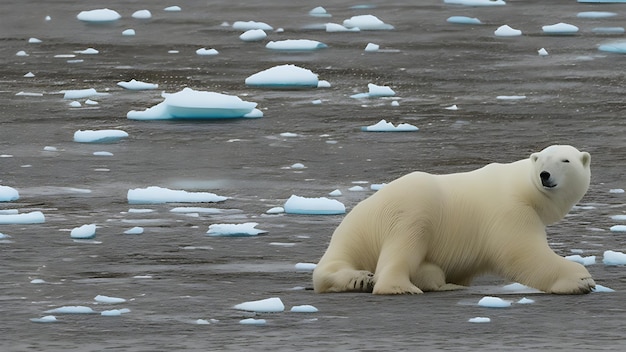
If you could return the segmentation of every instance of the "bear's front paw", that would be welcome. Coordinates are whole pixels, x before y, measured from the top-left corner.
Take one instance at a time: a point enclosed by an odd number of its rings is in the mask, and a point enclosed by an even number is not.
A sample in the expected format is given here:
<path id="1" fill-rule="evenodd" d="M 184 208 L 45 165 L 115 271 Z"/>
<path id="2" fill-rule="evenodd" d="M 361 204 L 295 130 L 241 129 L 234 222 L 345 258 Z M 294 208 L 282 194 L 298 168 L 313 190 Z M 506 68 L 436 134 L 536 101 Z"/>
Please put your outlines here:
<path id="1" fill-rule="evenodd" d="M 549 291 L 549 293 L 560 294 L 586 294 L 591 292 L 595 287 L 595 281 L 590 277 L 581 277 L 583 278 L 571 279 L 561 279 L 556 282 Z"/>

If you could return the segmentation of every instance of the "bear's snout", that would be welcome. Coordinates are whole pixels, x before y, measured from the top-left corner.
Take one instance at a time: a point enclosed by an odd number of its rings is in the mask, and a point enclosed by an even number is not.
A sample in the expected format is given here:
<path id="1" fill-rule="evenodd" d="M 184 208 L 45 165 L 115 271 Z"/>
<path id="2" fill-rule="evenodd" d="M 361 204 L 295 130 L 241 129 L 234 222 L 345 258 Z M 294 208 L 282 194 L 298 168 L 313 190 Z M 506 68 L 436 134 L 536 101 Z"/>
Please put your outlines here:
<path id="1" fill-rule="evenodd" d="M 550 178 L 551 178 L 551 174 L 550 173 L 546 171 L 542 171 L 540 174 L 540 177 L 542 185 L 543 186 L 547 188 L 552 188 L 556 186 L 556 183 L 553 182 Z"/>

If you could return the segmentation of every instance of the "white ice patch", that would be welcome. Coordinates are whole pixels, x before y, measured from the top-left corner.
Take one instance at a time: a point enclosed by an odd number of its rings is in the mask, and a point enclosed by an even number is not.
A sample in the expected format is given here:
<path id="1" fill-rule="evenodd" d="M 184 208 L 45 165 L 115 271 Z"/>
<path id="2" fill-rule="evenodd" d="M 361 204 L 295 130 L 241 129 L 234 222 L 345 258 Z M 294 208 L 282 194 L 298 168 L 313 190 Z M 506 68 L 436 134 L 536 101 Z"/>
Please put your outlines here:
<path id="1" fill-rule="evenodd" d="M 626 225 L 613 225 L 615 226 L 611 226 L 610 229 L 611 232 L 626 232 Z"/>
<path id="2" fill-rule="evenodd" d="M 344 204 L 336 200 L 324 197 L 314 198 L 309 198 L 293 195 L 285 202 L 284 206 L 285 212 L 289 214 L 298 214 L 321 215 L 327 215 L 344 214 L 346 211 Z"/>
<path id="3" fill-rule="evenodd" d="M 1 186 L 0 184 L 0 202 L 7 202 L 14 201 L 19 199 L 19 192 L 15 189 L 11 187 L 7 186 Z"/>
<path id="4" fill-rule="evenodd" d="M 318 309 L 315 307 L 311 305 L 300 305 L 296 306 L 293 306 L 290 310 L 290 312 L 299 313 L 313 313 L 318 312 Z"/>
<path id="5" fill-rule="evenodd" d="M 265 31 L 261 29 L 250 29 L 239 36 L 239 38 L 243 41 L 249 42 L 258 41 L 265 39 L 267 35 Z"/>
<path id="6" fill-rule="evenodd" d="M 613 42 L 600 45 L 598 48 L 601 51 L 617 53 L 626 53 L 626 41 L 620 41 L 616 42 Z"/>
<path id="7" fill-rule="evenodd" d="M 586 266 L 595 264 L 596 260 L 596 256 L 591 256 L 583 257 L 577 254 L 575 255 L 566 256 L 565 259 L 582 264 L 582 265 Z"/>
<path id="8" fill-rule="evenodd" d="M 55 316 L 51 315 L 47 315 L 40 318 L 31 318 L 30 320 L 31 322 L 40 323 L 52 323 L 57 322 L 57 320 Z"/>
<path id="9" fill-rule="evenodd" d="M 502 6 L 507 4 L 504 0 L 444 0 L 444 3 L 449 4 L 469 6 Z"/>
<path id="10" fill-rule="evenodd" d="M 531 299 L 529 299 L 525 297 L 524 297 L 516 302 L 516 303 L 519 304 L 531 304 L 535 303 L 535 301 Z"/>
<path id="11" fill-rule="evenodd" d="M 131 81 L 125 82 L 126 81 L 121 81 L 117 83 L 117 85 L 129 90 L 149 90 L 156 89 L 158 88 L 158 84 L 148 83 L 131 79 Z"/>
<path id="12" fill-rule="evenodd" d="M 261 230 L 254 228 L 259 224 L 255 222 L 248 222 L 241 224 L 213 224 L 209 226 L 209 230 L 207 232 L 207 236 L 221 237 L 219 236 L 228 237 L 236 237 L 255 236 L 262 233 L 266 233 L 268 231 Z"/>
<path id="13" fill-rule="evenodd" d="M 0 214 L 0 225 L 15 224 L 39 224 L 45 222 L 45 218 L 44 214 L 40 211 L 33 211 L 33 212 L 18 214 Z"/>
<path id="14" fill-rule="evenodd" d="M 136 19 L 150 19 L 152 16 L 151 12 L 149 10 L 145 10 L 145 9 L 143 10 L 139 10 L 134 12 L 131 16 L 132 17 Z"/>
<path id="15" fill-rule="evenodd" d="M 406 123 L 400 123 L 396 126 L 393 125 L 393 123 L 385 121 L 384 119 L 373 125 L 362 127 L 362 131 L 369 132 L 410 132 L 419 130 L 419 128 L 413 125 Z"/>
<path id="16" fill-rule="evenodd" d="M 260 313 L 268 313 L 283 312 L 285 308 L 283 303 L 280 298 L 276 297 L 266 299 L 246 302 L 235 305 L 233 308 L 239 310 L 255 312 Z"/>
<path id="17" fill-rule="evenodd" d="M 311 272 L 316 268 L 317 264 L 315 263 L 304 263 L 303 262 L 295 264 L 295 267 L 296 271 L 309 272 Z"/>
<path id="18" fill-rule="evenodd" d="M 266 214 L 280 214 L 285 212 L 284 208 L 282 207 L 272 207 L 266 211 Z"/>
<path id="19" fill-rule="evenodd" d="M 482 23 L 478 18 L 474 18 L 465 16 L 452 16 L 446 19 L 447 23 L 462 24 L 482 24 Z"/>
<path id="20" fill-rule="evenodd" d="M 172 190 L 165 188 L 155 186 L 151 186 L 146 188 L 142 188 L 130 189 L 127 194 L 128 204 L 152 204 L 175 203 L 184 203 L 193 202 L 197 203 L 208 202 L 219 202 L 227 200 L 228 197 L 221 196 L 208 192 L 189 192 L 182 190 Z"/>
<path id="21" fill-rule="evenodd" d="M 332 17 L 332 15 L 328 13 L 326 9 L 324 7 L 320 6 L 318 6 L 311 10 L 310 10 L 308 14 L 311 16 L 316 17 Z"/>
<path id="22" fill-rule="evenodd" d="M 264 319 L 258 319 L 252 318 L 249 318 L 241 320 L 240 321 L 239 323 L 243 325 L 264 325 L 268 322 Z"/>
<path id="23" fill-rule="evenodd" d="M 500 299 L 502 298 L 490 296 L 486 296 L 479 300 L 478 305 L 482 307 L 495 308 L 503 308 L 510 307 L 511 305 L 511 301 Z"/>
<path id="24" fill-rule="evenodd" d="M 606 293 L 615 292 L 615 290 L 608 287 L 602 285 L 596 284 L 595 288 L 592 289 L 592 292 L 595 293 Z"/>
<path id="25" fill-rule="evenodd" d="M 170 6 L 165 8 L 164 7 L 164 11 L 169 12 L 180 12 L 182 10 L 180 6 Z"/>
<path id="26" fill-rule="evenodd" d="M 101 312 L 101 316 L 112 317 L 120 316 L 123 314 L 131 312 L 129 311 L 131 310 L 127 308 L 124 308 L 120 309 L 106 310 Z"/>
<path id="27" fill-rule="evenodd" d="M 577 33 L 580 30 L 577 26 L 561 22 L 556 24 L 542 26 L 542 29 L 545 34 L 560 35 L 564 35 Z"/>
<path id="28" fill-rule="evenodd" d="M 361 30 L 393 30 L 395 26 L 385 23 L 374 15 L 357 15 L 343 21 L 343 25 L 347 28 L 358 28 Z"/>
<path id="29" fill-rule="evenodd" d="M 132 228 L 125 231 L 124 230 L 124 234 L 129 235 L 136 235 L 143 234 L 144 230 L 144 228 L 142 227 L 134 227 Z"/>
<path id="30" fill-rule="evenodd" d="M 315 88 L 318 84 L 318 75 L 307 69 L 297 66 L 289 64 L 284 65 L 279 65 L 254 74 L 245 79 L 245 84 L 249 86 L 266 87 L 295 88 Z"/>
<path id="31" fill-rule="evenodd" d="M 86 11 L 82 11 L 77 15 L 77 19 L 84 22 L 95 23 L 102 23 L 113 22 L 121 18 L 121 15 L 117 12 L 113 10 L 107 8 L 102 9 L 98 9 Z"/>
<path id="32" fill-rule="evenodd" d="M 126 302 L 126 299 L 122 298 L 108 296 L 102 295 L 97 295 L 94 299 L 95 301 L 99 303 L 110 304 L 117 304 Z"/>
<path id="33" fill-rule="evenodd" d="M 74 142 L 83 143 L 110 143 L 118 141 L 123 138 L 128 137 L 128 133 L 122 130 L 112 129 L 106 130 L 79 130 L 74 133 Z"/>
<path id="34" fill-rule="evenodd" d="M 97 89 L 91 88 L 86 88 L 88 89 L 65 90 L 59 92 L 64 94 L 63 99 L 81 99 L 91 97 L 97 95 L 108 95 L 108 93 L 100 93 L 95 90 Z"/>
<path id="35" fill-rule="evenodd" d="M 617 16 L 617 13 L 613 12 L 601 11 L 587 11 L 585 12 L 579 12 L 577 15 L 578 18 L 588 18 L 592 19 L 605 18 Z"/>
<path id="36" fill-rule="evenodd" d="M 241 30 L 245 31 L 253 29 L 260 29 L 264 30 L 269 31 L 273 30 L 273 27 L 264 22 L 248 21 L 237 21 L 233 23 L 232 28 L 236 30 Z"/>
<path id="37" fill-rule="evenodd" d="M 122 32 L 123 37 L 124 36 L 135 36 L 136 34 L 135 30 L 133 29 L 127 29 Z"/>
<path id="38" fill-rule="evenodd" d="M 61 307 L 45 311 L 45 313 L 54 314 L 92 314 L 96 313 L 92 308 L 85 306 L 64 306 L 62 307 Z"/>
<path id="39" fill-rule="evenodd" d="M 475 317 L 469 319 L 468 322 L 473 323 L 488 323 L 492 320 L 490 318 L 486 317 Z"/>
<path id="40" fill-rule="evenodd" d="M 88 224 L 72 229 L 70 233 L 70 237 L 74 239 L 91 239 L 95 237 L 96 233 L 96 225 L 94 224 Z"/>
<path id="41" fill-rule="evenodd" d="M 325 48 L 329 47 L 327 45 L 321 42 L 313 40 L 303 39 L 288 39 L 290 40 L 272 41 L 266 44 L 266 48 L 271 50 L 294 51 L 311 51 Z"/>
<path id="42" fill-rule="evenodd" d="M 361 98 L 384 97 L 388 97 L 395 96 L 395 92 L 391 88 L 387 86 L 379 86 L 375 84 L 369 83 L 368 86 L 368 93 L 360 93 L 352 95 L 351 98 L 361 99 Z"/>
<path id="43" fill-rule="evenodd" d="M 615 266 L 626 265 L 626 254 L 622 252 L 612 251 L 613 250 L 608 250 L 604 252 L 603 257 L 603 263 L 606 265 L 611 266 Z"/>
<path id="44" fill-rule="evenodd" d="M 326 22 L 325 27 L 326 32 L 330 33 L 343 32 L 360 32 L 360 29 L 357 27 L 352 28 L 348 28 L 340 24 L 334 23 L 327 23 Z"/>
<path id="45" fill-rule="evenodd" d="M 519 36 L 523 35 L 521 30 L 515 29 L 507 25 L 503 25 L 494 31 L 494 35 L 501 37 L 510 37 Z"/>

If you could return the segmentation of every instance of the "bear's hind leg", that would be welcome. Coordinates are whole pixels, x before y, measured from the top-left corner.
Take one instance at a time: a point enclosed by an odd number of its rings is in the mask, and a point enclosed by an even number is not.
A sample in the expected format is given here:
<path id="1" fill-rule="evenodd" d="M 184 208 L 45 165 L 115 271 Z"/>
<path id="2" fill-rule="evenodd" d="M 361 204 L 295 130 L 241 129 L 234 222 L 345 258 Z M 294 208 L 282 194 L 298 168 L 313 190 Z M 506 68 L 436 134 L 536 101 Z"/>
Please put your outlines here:
<path id="1" fill-rule="evenodd" d="M 411 277 L 411 281 L 424 292 L 433 291 L 447 291 L 463 289 L 465 286 L 448 283 L 446 283 L 445 273 L 443 271 L 440 267 L 432 263 L 423 262 Z"/>
<path id="2" fill-rule="evenodd" d="M 365 270 L 356 270 L 349 267 L 342 267 L 335 269 L 326 265 L 326 267 L 317 267 L 314 271 L 313 275 L 314 289 L 316 293 L 339 292 L 372 292 L 374 285 L 374 274 Z M 335 267 L 338 265 L 332 265 Z"/>

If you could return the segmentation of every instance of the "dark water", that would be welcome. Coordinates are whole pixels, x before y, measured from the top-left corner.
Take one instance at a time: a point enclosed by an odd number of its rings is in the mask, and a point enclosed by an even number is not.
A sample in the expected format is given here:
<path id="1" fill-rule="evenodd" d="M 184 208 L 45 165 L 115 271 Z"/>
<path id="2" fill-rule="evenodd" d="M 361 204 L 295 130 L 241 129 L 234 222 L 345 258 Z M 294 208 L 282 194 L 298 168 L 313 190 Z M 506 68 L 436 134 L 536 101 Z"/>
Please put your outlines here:
<path id="1" fill-rule="evenodd" d="M 618 350 L 624 348 L 626 269 L 601 264 L 604 250 L 626 251 L 623 236 L 607 231 L 615 222 L 608 216 L 626 213 L 624 196 L 607 192 L 612 188 L 625 188 L 626 126 L 623 115 L 626 57 L 597 51 L 598 44 L 624 37 L 593 34 L 592 27 L 624 26 L 626 5 L 587 5 L 570 0 L 510 1 L 504 7 L 470 8 L 444 5 L 442 1 L 373 1 L 371 9 L 351 9 L 361 2 L 256 1 L 64 1 L 4 0 L 0 5 L 0 155 L 0 183 L 20 190 L 19 201 L 0 204 L 0 209 L 40 210 L 47 216 L 44 225 L 0 225 L 11 241 L 0 245 L 1 350 L 5 351 L 354 350 Z M 576 208 L 565 220 L 549 228 L 550 242 L 557 253 L 568 256 L 573 248 L 598 257 L 597 264 L 588 267 L 597 282 L 618 292 L 571 297 L 534 295 L 535 304 L 496 310 L 471 305 L 503 282 L 494 277 L 480 278 L 470 290 L 408 297 L 379 297 L 363 294 L 319 295 L 293 287 L 311 287 L 310 273 L 294 271 L 297 262 L 317 262 L 341 216 L 263 216 L 269 208 L 282 205 L 291 194 L 318 198 L 337 188 L 345 194 L 339 199 L 349 208 L 372 192 L 348 192 L 354 181 L 385 182 L 411 171 L 452 172 L 476 168 L 490 162 L 512 162 L 554 143 L 571 144 L 592 154 L 592 186 L 582 202 L 591 208 Z M 266 115 L 262 119 L 210 122 L 140 122 L 125 119 L 128 110 L 145 109 L 161 101 L 160 91 L 175 92 L 185 87 L 232 94 L 257 103 Z M 194 217 L 170 212 L 177 204 L 150 206 L 154 213 L 130 214 L 126 198 L 127 189 L 152 186 L 212 192 L 232 198 L 215 206 L 225 212 Z M 332 84 L 332 88 L 294 91 L 246 88 L 246 76 L 285 62 L 304 66 Z M 238 32 L 220 24 L 239 20 L 264 21 L 285 32 L 269 34 L 269 39 L 315 39 L 328 44 L 327 50 L 305 53 L 279 53 L 266 50 L 263 43 L 243 43 Z M 320 312 L 312 314 L 261 314 L 268 325 L 257 327 L 238 324 L 251 315 L 231 309 L 235 303 L 278 296 L 288 306 L 312 303 Z M 395 26 L 396 30 L 329 34 L 309 26 L 370 13 Z M 95 309 L 128 308 L 132 311 L 120 317 L 57 315 L 57 324 L 34 324 L 29 319 L 45 315 L 44 310 L 69 305 L 87 305 Z M 269 234 L 255 238 L 215 238 L 204 236 L 210 224 L 254 221 Z M 75 144 L 71 139 L 75 130 L 119 128 L 129 132 L 129 139 L 108 145 Z M 88 88 L 107 93 L 95 107 L 70 108 L 59 90 Z M 105 7 L 116 9 L 124 18 L 109 26 L 84 25 L 75 18 L 79 11 Z M 421 127 L 418 133 L 362 133 L 359 127 L 374 124 L 384 118 L 394 123 L 405 122 Z M 392 108 L 390 99 L 354 100 L 349 95 L 366 91 L 368 82 L 393 87 L 400 105 Z M 96 222 L 98 244 L 73 242 L 68 233 L 73 227 Z M 571 36 L 545 36 L 540 26 L 559 22 L 578 24 L 581 33 Z M 115 83 L 134 79 L 159 84 L 159 91 L 124 91 Z M 522 38 L 497 38 L 492 32 L 503 23 L 524 31 Z M 479 17 L 484 26 L 451 25 L 444 20 L 453 15 Z M 100 50 L 99 55 L 78 55 L 82 64 L 54 57 L 90 47 Z M 594 20 L 576 18 L 580 11 L 615 11 L 619 16 Z M 130 301 L 113 307 L 93 304 L 95 295 L 122 297 Z M 334 16 L 328 20 L 309 17 L 307 11 L 322 4 Z M 142 22 L 129 17 L 135 10 L 150 9 L 154 18 Z M 219 56 L 196 56 L 196 48 L 217 48 Z M 377 43 L 388 52 L 363 53 L 368 42 Z M 146 228 L 140 237 L 121 234 L 135 225 Z M 527 95 L 525 100 L 500 101 L 497 95 Z M 490 324 L 469 324 L 468 318 L 490 316 Z M 195 325 L 196 319 L 218 319 L 218 324 Z M 181 5 L 180 14 L 161 11 L 169 5 Z M 20 91 L 43 93 L 41 97 L 15 96 Z M 121 31 L 133 27 L 138 35 L 124 38 Z M 97 157 L 91 153 L 104 150 L 115 154 L 111 157 Z M 307 167 L 302 170 L 285 169 L 298 161 Z M 536 55 L 542 46 L 551 54 L 547 58 Z M 280 137 L 283 132 L 298 133 L 297 138 Z M 28 45 L 30 36 L 44 41 Z M 57 152 L 44 151 L 45 146 L 56 146 Z M 459 111 L 443 109 L 457 103 Z M 14 56 L 23 49 L 31 56 Z M 47 284 L 30 284 L 37 277 Z M 31 70 L 35 78 L 22 77 Z"/>

